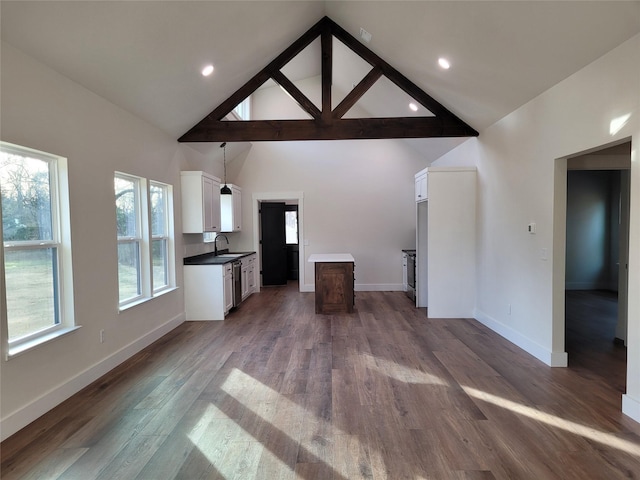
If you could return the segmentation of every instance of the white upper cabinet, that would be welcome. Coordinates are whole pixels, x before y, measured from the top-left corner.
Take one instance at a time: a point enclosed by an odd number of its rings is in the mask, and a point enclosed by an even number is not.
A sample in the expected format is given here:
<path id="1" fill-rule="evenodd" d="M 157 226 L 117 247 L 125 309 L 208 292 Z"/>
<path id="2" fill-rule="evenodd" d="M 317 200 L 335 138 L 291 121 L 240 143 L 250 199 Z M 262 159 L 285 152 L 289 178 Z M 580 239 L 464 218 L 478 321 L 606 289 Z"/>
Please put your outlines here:
<path id="1" fill-rule="evenodd" d="M 427 183 L 428 173 L 427 169 L 425 169 L 415 174 L 415 201 L 420 202 L 428 200 L 427 188 L 428 182 Z"/>
<path id="2" fill-rule="evenodd" d="M 242 228 L 242 211 L 241 207 L 242 203 L 242 197 L 241 188 L 235 185 L 229 184 L 228 185 L 232 192 L 232 195 L 220 195 L 221 215 L 221 232 L 229 232 L 240 231 Z"/>
<path id="3" fill-rule="evenodd" d="M 182 229 L 183 233 L 221 232 L 220 192 L 220 179 L 204 172 L 200 171 L 182 171 L 181 175 L 182 207 Z"/>

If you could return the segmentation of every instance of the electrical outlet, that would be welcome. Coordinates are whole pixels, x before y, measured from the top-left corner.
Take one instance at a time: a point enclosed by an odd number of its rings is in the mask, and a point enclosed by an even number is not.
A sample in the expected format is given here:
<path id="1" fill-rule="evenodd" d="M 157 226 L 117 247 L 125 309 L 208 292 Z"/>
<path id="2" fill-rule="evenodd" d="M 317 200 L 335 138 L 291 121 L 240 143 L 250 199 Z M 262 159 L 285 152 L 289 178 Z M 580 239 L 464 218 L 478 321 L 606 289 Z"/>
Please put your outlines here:
<path id="1" fill-rule="evenodd" d="M 100 330 L 100 343 L 104 343 L 105 339 L 105 332 L 102 328 L 102 330 Z"/>
<path id="2" fill-rule="evenodd" d="M 512 311 L 510 302 L 508 305 L 507 303 L 507 314 L 510 315 L 511 315 Z"/>

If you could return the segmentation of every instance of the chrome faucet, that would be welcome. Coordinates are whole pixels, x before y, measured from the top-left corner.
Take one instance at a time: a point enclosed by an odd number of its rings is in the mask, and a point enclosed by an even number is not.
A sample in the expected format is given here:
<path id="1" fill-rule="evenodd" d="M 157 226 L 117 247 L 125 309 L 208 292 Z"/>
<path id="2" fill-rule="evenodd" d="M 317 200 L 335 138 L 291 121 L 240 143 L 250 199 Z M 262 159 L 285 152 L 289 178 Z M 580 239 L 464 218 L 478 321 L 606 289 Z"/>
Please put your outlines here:
<path id="1" fill-rule="evenodd" d="M 229 245 L 229 241 L 225 234 L 217 234 L 214 240 L 214 255 L 216 255 L 218 254 L 217 243 L 218 238 L 222 237 L 226 240 L 227 244 L 227 246 Z"/>

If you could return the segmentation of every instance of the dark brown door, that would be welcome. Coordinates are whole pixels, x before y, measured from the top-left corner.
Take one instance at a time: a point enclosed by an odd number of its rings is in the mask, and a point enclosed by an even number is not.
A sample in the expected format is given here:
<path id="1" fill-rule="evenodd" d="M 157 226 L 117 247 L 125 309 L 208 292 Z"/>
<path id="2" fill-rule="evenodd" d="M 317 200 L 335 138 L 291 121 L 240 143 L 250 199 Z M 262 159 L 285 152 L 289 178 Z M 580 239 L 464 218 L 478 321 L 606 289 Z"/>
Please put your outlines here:
<path id="1" fill-rule="evenodd" d="M 285 285 L 287 282 L 287 252 L 285 236 L 285 203 L 275 202 L 263 202 L 261 205 L 261 220 L 262 264 L 262 282 L 263 286 Z"/>

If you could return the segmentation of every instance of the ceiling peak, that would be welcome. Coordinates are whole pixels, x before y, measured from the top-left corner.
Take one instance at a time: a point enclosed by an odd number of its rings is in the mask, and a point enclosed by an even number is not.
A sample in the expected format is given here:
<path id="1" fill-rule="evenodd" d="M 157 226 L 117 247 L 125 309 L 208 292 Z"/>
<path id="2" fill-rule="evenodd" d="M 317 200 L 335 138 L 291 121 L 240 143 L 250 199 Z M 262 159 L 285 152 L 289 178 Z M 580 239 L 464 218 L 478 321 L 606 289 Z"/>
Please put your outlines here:
<path id="1" fill-rule="evenodd" d="M 400 138 L 464 137 L 478 136 L 478 132 L 455 115 L 329 18 L 325 16 L 294 42 L 258 73 L 179 139 L 180 142 L 257 141 L 367 139 Z M 434 115 L 426 117 L 403 117 L 347 119 L 343 117 L 381 76 L 385 77 Z M 224 121 L 225 117 L 241 102 L 252 94 L 270 78 L 288 93 L 309 116 L 312 120 L 268 120 Z M 322 100 L 320 109 L 306 96 L 280 70 L 319 36 L 321 43 L 321 82 Z M 333 110 L 331 94 L 333 61 L 332 42 L 334 36 L 371 66 L 371 70 Z"/>

